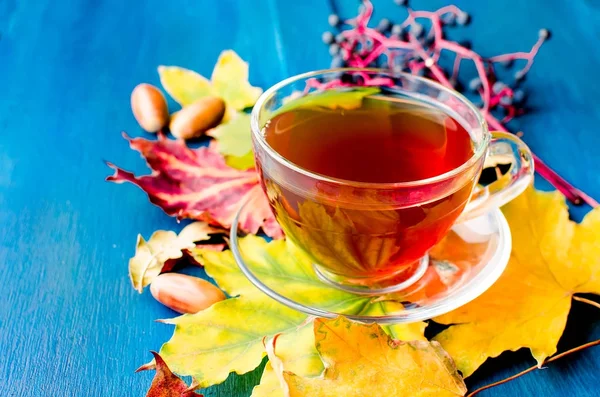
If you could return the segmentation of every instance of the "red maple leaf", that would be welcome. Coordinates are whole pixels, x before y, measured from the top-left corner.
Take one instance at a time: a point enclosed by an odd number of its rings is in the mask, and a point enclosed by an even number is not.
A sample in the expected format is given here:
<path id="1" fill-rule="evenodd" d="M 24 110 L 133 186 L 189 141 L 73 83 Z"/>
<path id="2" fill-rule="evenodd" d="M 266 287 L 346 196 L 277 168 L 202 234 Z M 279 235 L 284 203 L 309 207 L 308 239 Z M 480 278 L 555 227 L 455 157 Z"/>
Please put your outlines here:
<path id="1" fill-rule="evenodd" d="M 151 352 L 154 356 L 156 373 L 154 377 L 150 388 L 147 393 L 146 397 L 203 397 L 203 395 L 195 393 L 193 390 L 190 390 L 186 383 L 180 378 L 173 374 L 159 354 L 155 352 Z M 153 365 L 146 365 L 135 371 L 137 372 L 151 368 Z"/>
<path id="2" fill-rule="evenodd" d="M 281 237 L 282 233 L 272 213 L 267 199 L 259 183 L 258 175 L 254 169 L 241 171 L 228 166 L 221 154 L 209 147 L 190 149 L 183 140 L 171 140 L 160 134 L 156 141 L 139 138 L 130 138 L 124 134 L 132 149 L 139 151 L 153 171 L 150 175 L 138 177 L 107 162 L 111 168 L 115 169 L 115 173 L 106 179 L 117 183 L 130 182 L 138 186 L 147 193 L 150 201 L 161 208 L 169 215 L 206 221 L 229 228 L 242 203 L 248 203 L 240 215 L 239 227 L 244 232 L 256 234 L 261 227 L 266 234 L 275 238 Z"/>

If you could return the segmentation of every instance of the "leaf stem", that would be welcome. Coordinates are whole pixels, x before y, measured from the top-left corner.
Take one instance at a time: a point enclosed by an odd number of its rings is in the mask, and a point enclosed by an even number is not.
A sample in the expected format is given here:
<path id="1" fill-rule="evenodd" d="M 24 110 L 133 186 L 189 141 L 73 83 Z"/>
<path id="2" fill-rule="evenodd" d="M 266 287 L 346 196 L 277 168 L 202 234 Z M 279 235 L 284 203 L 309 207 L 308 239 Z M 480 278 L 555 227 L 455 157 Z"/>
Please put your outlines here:
<path id="1" fill-rule="evenodd" d="M 495 382 L 479 388 L 472 392 L 465 397 L 472 397 L 479 393 L 483 391 L 508 382 L 524 375 L 537 369 L 539 369 L 537 365 L 534 366 L 502 380 Z M 600 345 L 600 339 L 575 347 L 544 361 L 542 365 L 550 363 L 570 354 L 580 351 L 593 346 Z M 581 300 L 587 303 L 588 300 Z M 599 305 L 594 302 L 596 305 Z"/>
<path id="2" fill-rule="evenodd" d="M 596 307 L 600 309 L 600 303 L 584 298 L 576 296 L 573 296 L 573 300 L 579 301 Z"/>

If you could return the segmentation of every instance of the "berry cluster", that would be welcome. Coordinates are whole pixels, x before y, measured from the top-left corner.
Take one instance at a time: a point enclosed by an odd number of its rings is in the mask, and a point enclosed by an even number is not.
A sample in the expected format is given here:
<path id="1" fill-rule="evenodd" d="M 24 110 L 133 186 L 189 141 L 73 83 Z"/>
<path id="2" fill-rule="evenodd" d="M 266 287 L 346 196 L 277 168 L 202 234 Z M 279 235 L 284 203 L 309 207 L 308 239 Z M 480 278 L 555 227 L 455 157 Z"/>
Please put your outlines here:
<path id="1" fill-rule="evenodd" d="M 397 5 L 407 7 L 408 15 L 404 21 L 395 24 L 387 18 L 381 19 L 374 28 L 369 26 L 373 12 L 373 6 L 370 0 L 363 0 L 357 17 L 344 20 L 334 13 L 328 17 L 329 24 L 336 29 L 336 34 L 329 31 L 323 33 L 322 40 L 328 47 L 332 58 L 331 67 L 383 67 L 395 71 L 402 71 L 431 78 L 445 86 L 464 92 L 468 90 L 476 96 L 475 100 L 491 128 L 495 130 L 507 131 L 505 124 L 525 111 L 526 94 L 521 84 L 532 65 L 535 57 L 542 44 L 551 37 L 548 29 L 541 29 L 536 42 L 530 51 L 505 54 L 486 58 L 472 50 L 470 42 L 457 42 L 446 39 L 444 29 L 451 26 L 465 25 L 470 22 L 470 15 L 454 5 L 445 6 L 435 11 L 416 11 L 409 8 L 407 0 L 393 0 Z M 571 185 L 551 169 L 535 155 L 536 170 L 575 204 L 585 202 L 592 206 L 599 205 L 596 201 Z M 469 81 L 465 88 L 459 83 L 459 73 L 462 60 L 470 60 L 474 65 L 478 75 Z M 525 60 L 525 65 L 514 73 L 512 81 L 504 83 L 496 73 L 496 66 L 501 65 L 506 68 L 513 68 L 515 60 Z M 451 54 L 453 58 L 453 66 L 446 71 L 440 64 L 442 53 Z"/>

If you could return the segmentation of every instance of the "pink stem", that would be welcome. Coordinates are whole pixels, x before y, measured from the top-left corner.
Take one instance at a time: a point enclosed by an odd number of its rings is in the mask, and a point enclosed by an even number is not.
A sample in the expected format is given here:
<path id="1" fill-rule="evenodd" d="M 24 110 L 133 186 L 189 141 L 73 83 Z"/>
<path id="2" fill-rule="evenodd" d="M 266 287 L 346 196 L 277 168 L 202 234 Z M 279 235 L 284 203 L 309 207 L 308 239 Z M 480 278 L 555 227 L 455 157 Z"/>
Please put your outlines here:
<path id="1" fill-rule="evenodd" d="M 493 62 L 499 62 L 518 59 L 523 59 L 527 60 L 527 63 L 523 69 L 521 69 L 521 73 L 523 74 L 527 73 L 533 64 L 534 59 L 543 43 L 544 43 L 546 39 L 542 37 L 540 37 L 529 52 L 519 52 L 510 54 L 506 54 L 493 57 L 489 58 L 488 61 Z"/>
<path id="2" fill-rule="evenodd" d="M 350 46 L 342 45 L 346 53 L 346 59 L 350 66 L 359 66 L 364 67 L 392 48 L 403 49 L 412 51 L 422 58 L 423 62 L 409 61 L 410 71 L 417 72 L 427 65 L 433 77 L 447 88 L 454 89 L 444 72 L 438 67 L 436 62 L 442 50 L 447 50 L 456 53 L 452 75 L 453 80 L 457 78 L 460 63 L 462 59 L 471 59 L 474 63 L 481 81 L 482 88 L 480 92 L 483 102 L 482 113 L 492 129 L 503 131 L 507 131 L 503 124 L 489 113 L 490 107 L 497 106 L 501 97 L 505 95 L 512 95 L 512 91 L 508 92 L 506 89 L 492 97 L 491 86 L 485 67 L 485 62 L 491 69 L 491 63 L 517 59 L 527 60 L 527 65 L 520 71 L 523 75 L 531 68 L 534 58 L 545 39 L 541 36 L 529 52 L 520 52 L 502 55 L 484 59 L 478 54 L 456 43 L 443 39 L 440 17 L 449 13 L 457 15 L 463 12 L 457 7 L 452 5 L 441 8 L 435 12 L 409 10 L 409 15 L 401 26 L 406 27 L 415 22 L 416 18 L 426 18 L 430 20 L 435 38 L 431 55 L 412 34 L 408 34 L 408 42 L 398 39 L 388 38 L 377 31 L 367 27 L 373 12 L 373 6 L 370 0 L 363 0 L 364 10 L 359 16 L 346 22 L 354 25 L 355 29 L 342 32 L 345 38 L 354 43 L 361 41 L 368 37 L 373 41 L 373 50 L 366 55 L 352 55 L 354 44 Z M 575 204 L 579 204 L 583 201 L 593 207 L 599 206 L 598 202 L 567 182 L 535 155 L 534 156 L 538 173 L 552 184 Z M 515 115 L 516 109 L 512 106 L 508 106 L 508 114 L 504 120 L 508 121 Z M 391 60 L 391 51 L 387 55 Z"/>
<path id="3" fill-rule="evenodd" d="M 594 199 L 570 184 L 554 171 L 536 155 L 532 153 L 535 163 L 536 171 L 545 179 L 565 195 L 567 199 L 577 205 L 578 205 L 584 202 L 594 208 L 600 206 L 600 204 Z M 430 69 L 434 77 L 443 85 L 449 88 L 453 88 L 443 72 L 434 64 Z M 494 117 L 489 113 L 485 113 L 486 120 L 493 130 L 508 132 L 508 130 Z"/>

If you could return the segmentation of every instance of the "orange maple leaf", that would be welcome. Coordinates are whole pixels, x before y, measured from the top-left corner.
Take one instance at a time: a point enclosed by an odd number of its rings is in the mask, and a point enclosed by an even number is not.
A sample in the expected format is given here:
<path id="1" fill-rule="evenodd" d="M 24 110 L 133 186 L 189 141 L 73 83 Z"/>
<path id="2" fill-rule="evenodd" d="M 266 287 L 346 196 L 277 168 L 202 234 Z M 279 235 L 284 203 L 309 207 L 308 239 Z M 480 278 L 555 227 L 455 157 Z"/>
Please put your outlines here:
<path id="1" fill-rule="evenodd" d="M 442 396 L 463 396 L 466 392 L 466 387 L 451 358 L 437 342 L 416 341 L 404 342 L 391 339 L 378 324 L 367 325 L 350 321 L 342 317 L 330 320 L 316 319 L 314 323 L 315 343 L 324 365 L 325 369 L 320 377 L 304 377 L 285 370 L 283 362 L 276 357 L 275 338 L 271 341 L 271 348 L 267 347 L 271 365 L 280 378 L 282 387 L 286 396 L 336 397 L 341 396 L 349 397 L 378 396 L 410 396 L 415 397 Z"/>

